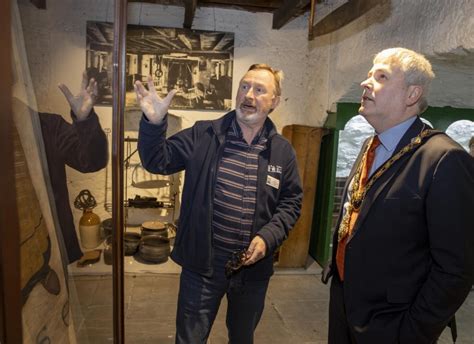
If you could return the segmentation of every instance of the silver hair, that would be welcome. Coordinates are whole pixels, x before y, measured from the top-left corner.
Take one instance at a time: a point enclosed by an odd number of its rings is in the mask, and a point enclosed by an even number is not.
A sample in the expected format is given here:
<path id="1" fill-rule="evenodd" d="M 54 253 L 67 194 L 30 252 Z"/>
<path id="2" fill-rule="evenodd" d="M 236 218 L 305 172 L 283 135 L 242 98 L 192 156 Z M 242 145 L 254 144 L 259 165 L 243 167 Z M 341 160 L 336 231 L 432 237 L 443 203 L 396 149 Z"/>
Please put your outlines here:
<path id="1" fill-rule="evenodd" d="M 386 63 L 398 67 L 404 73 L 405 81 L 408 86 L 414 85 L 422 87 L 423 92 L 418 104 L 420 113 L 426 110 L 428 106 L 426 98 L 432 80 L 434 79 L 435 75 L 432 70 L 432 67 L 430 63 L 423 55 L 411 50 L 405 48 L 397 47 L 383 50 L 376 55 L 372 63 Z"/>

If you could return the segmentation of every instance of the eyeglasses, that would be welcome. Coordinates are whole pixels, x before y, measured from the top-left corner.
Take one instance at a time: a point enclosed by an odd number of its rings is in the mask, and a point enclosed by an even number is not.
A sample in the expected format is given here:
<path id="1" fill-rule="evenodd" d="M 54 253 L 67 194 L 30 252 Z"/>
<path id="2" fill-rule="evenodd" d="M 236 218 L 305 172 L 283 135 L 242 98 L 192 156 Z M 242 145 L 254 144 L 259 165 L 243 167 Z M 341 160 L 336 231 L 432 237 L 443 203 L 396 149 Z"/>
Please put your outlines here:
<path id="1" fill-rule="evenodd" d="M 240 269 L 243 265 L 246 260 L 247 256 L 246 255 L 246 249 L 240 249 L 240 250 L 233 252 L 230 258 L 227 262 L 225 266 L 225 274 L 227 278 L 230 278 L 234 272 Z"/>

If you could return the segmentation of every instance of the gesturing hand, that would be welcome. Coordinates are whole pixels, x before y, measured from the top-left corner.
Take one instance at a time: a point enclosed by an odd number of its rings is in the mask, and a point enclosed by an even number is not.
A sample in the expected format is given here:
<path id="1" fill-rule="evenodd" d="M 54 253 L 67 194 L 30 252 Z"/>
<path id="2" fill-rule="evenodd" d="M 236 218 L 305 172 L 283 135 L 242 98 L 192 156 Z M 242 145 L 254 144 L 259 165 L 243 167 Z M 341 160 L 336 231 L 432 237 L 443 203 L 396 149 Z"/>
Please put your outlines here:
<path id="1" fill-rule="evenodd" d="M 250 265 L 255 263 L 264 257 L 266 253 L 266 246 L 265 241 L 258 235 L 253 238 L 247 250 L 247 258 L 244 263 L 244 265 Z"/>
<path id="2" fill-rule="evenodd" d="M 160 98 L 156 92 L 153 81 L 152 77 L 149 75 L 147 79 L 148 91 L 140 81 L 136 81 L 134 87 L 136 94 L 138 103 L 141 109 L 151 123 L 157 124 L 160 123 L 168 111 L 168 109 L 172 99 L 177 91 L 172 89 L 164 99 Z"/>
<path id="3" fill-rule="evenodd" d="M 96 80 L 92 77 L 88 82 L 87 72 L 83 71 L 82 82 L 80 91 L 75 97 L 66 85 L 61 83 L 58 86 L 66 98 L 73 112 L 76 116 L 79 121 L 83 120 L 87 117 L 91 110 L 94 105 L 98 95 L 98 89 Z"/>

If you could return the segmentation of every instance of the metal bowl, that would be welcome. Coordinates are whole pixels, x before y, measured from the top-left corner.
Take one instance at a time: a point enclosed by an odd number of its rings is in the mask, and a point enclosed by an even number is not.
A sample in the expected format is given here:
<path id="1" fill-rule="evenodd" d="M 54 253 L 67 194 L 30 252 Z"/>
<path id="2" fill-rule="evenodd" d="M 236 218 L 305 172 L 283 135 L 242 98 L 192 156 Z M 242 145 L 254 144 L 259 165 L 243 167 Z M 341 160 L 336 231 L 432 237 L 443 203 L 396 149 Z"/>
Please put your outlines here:
<path id="1" fill-rule="evenodd" d="M 142 237 L 140 241 L 137 256 L 138 254 L 139 258 L 147 262 L 156 264 L 166 262 L 170 253 L 170 240 L 167 238 L 160 235 L 148 235 Z"/>
<path id="2" fill-rule="evenodd" d="M 138 233 L 132 232 L 126 232 L 124 235 L 124 252 L 125 256 L 131 256 L 135 254 L 137 252 L 139 243 L 142 236 Z"/>
<path id="3" fill-rule="evenodd" d="M 105 245 L 104 249 L 104 253 L 103 255 L 104 259 L 104 263 L 107 265 L 111 265 L 113 264 L 112 247 L 112 236 L 108 236 L 105 241 L 104 244 Z"/>
<path id="4" fill-rule="evenodd" d="M 104 220 L 103 220 L 101 224 L 102 229 L 103 233 L 103 236 L 106 238 L 112 234 L 113 225 L 112 218 L 108 218 Z"/>
<path id="5" fill-rule="evenodd" d="M 166 224 L 158 221 L 148 221 L 141 224 L 141 233 L 142 237 L 152 235 L 160 235 L 164 237 L 168 237 L 168 233 Z"/>

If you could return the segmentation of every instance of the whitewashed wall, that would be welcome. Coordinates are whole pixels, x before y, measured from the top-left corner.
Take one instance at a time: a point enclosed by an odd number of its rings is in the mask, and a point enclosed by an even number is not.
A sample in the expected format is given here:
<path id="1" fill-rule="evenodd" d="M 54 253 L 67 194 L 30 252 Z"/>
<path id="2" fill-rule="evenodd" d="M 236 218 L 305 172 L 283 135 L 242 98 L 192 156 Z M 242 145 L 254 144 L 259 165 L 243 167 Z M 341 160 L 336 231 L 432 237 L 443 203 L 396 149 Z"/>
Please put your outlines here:
<path id="1" fill-rule="evenodd" d="M 428 101 L 431 106 L 450 106 L 462 108 L 474 108 L 474 0 L 394 0 L 388 1 L 380 0 L 381 5 L 374 8 L 358 19 L 334 33 L 315 40 L 315 44 L 329 44 L 329 59 L 327 84 L 316 82 L 314 93 L 320 92 L 317 87 L 328 87 L 328 98 L 324 106 L 330 108 L 331 104 L 341 101 L 359 102 L 361 91 L 360 83 L 365 77 L 372 64 L 372 59 L 376 53 L 388 47 L 403 46 L 423 53 L 432 63 L 436 77 L 433 83 Z M 337 176 L 347 176 L 365 138 L 374 132 L 363 118 L 357 117 L 340 135 L 340 142 L 337 169 Z M 462 130 L 451 130 L 447 133 L 467 149 L 467 142 L 474 133 L 474 122 L 462 124 Z M 315 111 L 313 117 L 320 111 L 308 103 L 308 112 Z M 320 54 L 321 48 L 316 47 L 311 54 Z"/>
<path id="2" fill-rule="evenodd" d="M 474 107 L 474 0 L 396 0 L 386 1 L 380 0 L 383 5 L 377 6 L 358 19 L 341 29 L 330 35 L 329 91 L 328 104 L 342 100 L 358 102 L 361 94 L 359 84 L 365 77 L 370 68 L 373 56 L 381 50 L 389 47 L 402 46 L 425 54 L 432 63 L 437 77 L 433 83 L 429 104 L 435 106 Z"/>

